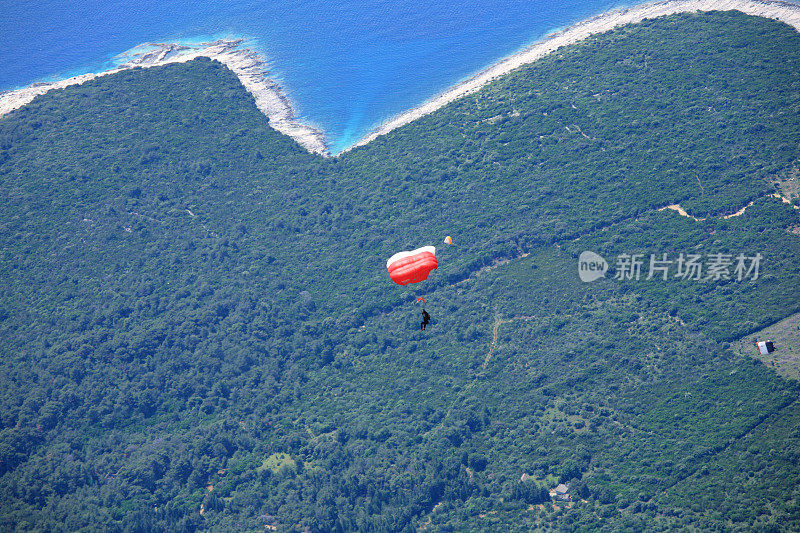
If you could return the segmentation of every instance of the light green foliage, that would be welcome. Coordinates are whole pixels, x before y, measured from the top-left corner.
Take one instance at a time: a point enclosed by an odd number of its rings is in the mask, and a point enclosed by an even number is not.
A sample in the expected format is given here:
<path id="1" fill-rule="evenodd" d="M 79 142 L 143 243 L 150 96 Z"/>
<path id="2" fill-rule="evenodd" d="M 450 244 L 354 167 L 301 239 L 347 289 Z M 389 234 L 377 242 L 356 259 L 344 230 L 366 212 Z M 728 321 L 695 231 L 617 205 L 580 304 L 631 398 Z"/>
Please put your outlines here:
<path id="1" fill-rule="evenodd" d="M 288 454 L 278 452 L 280 453 L 275 453 L 266 458 L 260 466 L 255 470 L 260 473 L 266 470 L 270 471 L 273 473 L 277 473 L 284 469 L 287 470 L 295 470 L 297 465 L 293 459 Z"/>

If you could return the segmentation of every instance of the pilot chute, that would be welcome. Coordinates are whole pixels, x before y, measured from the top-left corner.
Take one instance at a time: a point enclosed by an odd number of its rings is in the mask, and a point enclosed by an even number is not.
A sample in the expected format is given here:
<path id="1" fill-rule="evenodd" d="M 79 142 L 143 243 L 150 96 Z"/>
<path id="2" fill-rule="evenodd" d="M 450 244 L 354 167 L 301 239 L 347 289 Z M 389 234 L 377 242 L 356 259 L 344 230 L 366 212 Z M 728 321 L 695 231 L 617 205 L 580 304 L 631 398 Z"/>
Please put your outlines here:
<path id="1" fill-rule="evenodd" d="M 446 236 L 443 242 L 449 245 L 453 243 L 452 237 L 448 235 L 449 236 Z"/>
<path id="2" fill-rule="evenodd" d="M 426 246 L 410 251 L 405 251 L 394 254 L 387 262 L 387 269 L 392 280 L 399 285 L 406 285 L 410 283 L 417 283 L 426 279 L 429 275 L 430 271 L 438 267 L 435 247 L 431 246 Z"/>

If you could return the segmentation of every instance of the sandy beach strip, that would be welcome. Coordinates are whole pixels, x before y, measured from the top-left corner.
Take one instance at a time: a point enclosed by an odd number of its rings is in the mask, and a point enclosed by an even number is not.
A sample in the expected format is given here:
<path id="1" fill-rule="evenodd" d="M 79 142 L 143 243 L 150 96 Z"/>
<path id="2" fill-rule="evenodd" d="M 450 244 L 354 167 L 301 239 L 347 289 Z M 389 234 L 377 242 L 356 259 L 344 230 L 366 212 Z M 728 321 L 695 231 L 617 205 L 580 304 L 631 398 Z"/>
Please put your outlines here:
<path id="1" fill-rule="evenodd" d="M 99 77 L 135 67 L 151 67 L 186 62 L 199 57 L 206 57 L 220 61 L 235 73 L 247 91 L 253 95 L 257 108 L 270 119 L 270 125 L 276 130 L 293 138 L 307 150 L 328 156 L 328 151 L 323 132 L 300 121 L 295 115 L 294 108 L 282 87 L 270 78 L 266 62 L 256 51 L 240 47 L 242 39 L 224 39 L 195 45 L 145 43 L 123 54 L 123 63 L 117 67 L 98 73 L 89 73 L 53 82 L 36 83 L 21 89 L 0 93 L 0 117 L 31 102 L 34 98 L 51 90 L 79 84 Z"/>
<path id="2" fill-rule="evenodd" d="M 639 22 L 643 20 L 679 13 L 717 10 L 724 11 L 736 10 L 751 15 L 780 20 L 800 31 L 800 6 L 779 1 L 727 0 L 664 0 L 607 12 L 575 24 L 563 30 L 551 34 L 521 51 L 503 59 L 422 104 L 389 119 L 345 151 L 364 145 L 376 138 L 435 111 L 461 97 L 477 91 L 489 82 L 522 66 L 534 62 L 564 46 L 575 43 L 592 35 L 607 32 L 621 25 Z"/>

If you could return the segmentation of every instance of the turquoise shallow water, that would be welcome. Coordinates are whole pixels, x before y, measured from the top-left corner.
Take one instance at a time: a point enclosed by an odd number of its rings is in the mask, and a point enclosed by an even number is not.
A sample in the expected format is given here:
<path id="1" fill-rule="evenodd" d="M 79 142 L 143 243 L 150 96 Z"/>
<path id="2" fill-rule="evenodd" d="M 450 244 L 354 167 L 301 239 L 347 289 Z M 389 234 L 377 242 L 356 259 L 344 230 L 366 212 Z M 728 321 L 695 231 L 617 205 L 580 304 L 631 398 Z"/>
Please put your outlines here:
<path id="1" fill-rule="evenodd" d="M 400 0 L 276 1 L 235 0 L 200 2 L 181 0 L 162 0 L 144 5 L 124 0 L 0 0 L 0 90 L 27 85 L 31 82 L 108 69 L 116 55 L 147 41 L 166 42 L 241 35 L 272 62 L 274 76 L 284 85 L 301 118 L 324 130 L 333 153 L 348 147 L 383 120 L 420 103 L 480 69 L 557 29 L 623 4 L 605 0 L 486 0 L 482 2 L 454 0 L 444 3 L 412 3 Z"/>

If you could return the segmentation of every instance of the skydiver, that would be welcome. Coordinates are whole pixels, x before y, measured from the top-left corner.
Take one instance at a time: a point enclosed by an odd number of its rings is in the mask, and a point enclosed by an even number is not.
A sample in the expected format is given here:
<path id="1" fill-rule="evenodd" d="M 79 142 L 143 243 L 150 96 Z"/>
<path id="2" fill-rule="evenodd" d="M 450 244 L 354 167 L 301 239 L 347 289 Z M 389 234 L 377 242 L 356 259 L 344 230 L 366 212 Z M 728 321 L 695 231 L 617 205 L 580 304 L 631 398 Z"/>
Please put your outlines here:
<path id="1" fill-rule="evenodd" d="M 430 321 L 430 316 L 424 308 L 422 310 L 422 315 L 421 330 L 425 330 L 427 325 Z"/>

